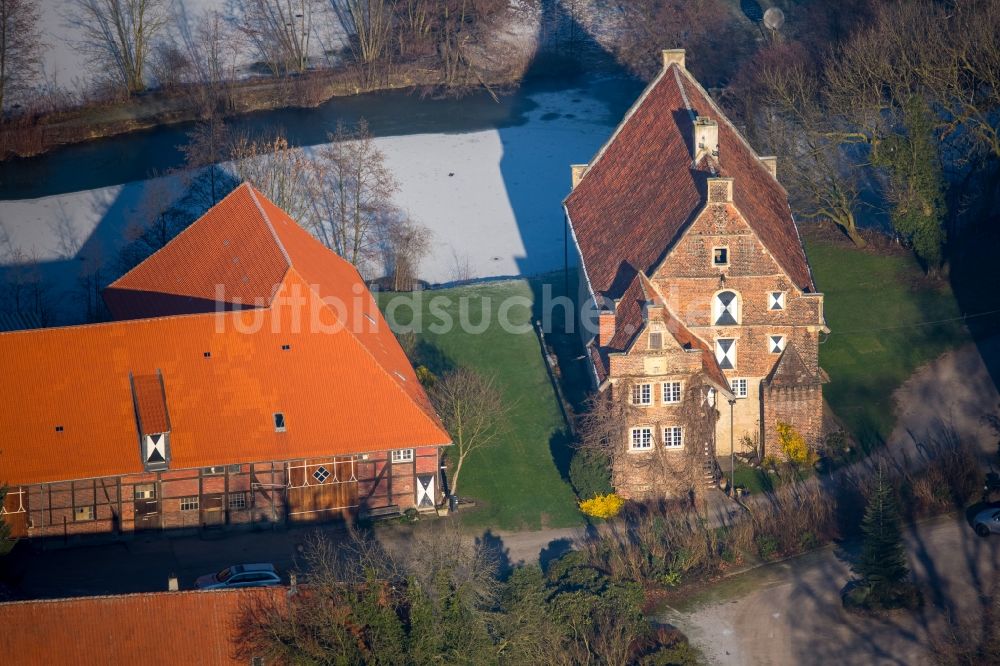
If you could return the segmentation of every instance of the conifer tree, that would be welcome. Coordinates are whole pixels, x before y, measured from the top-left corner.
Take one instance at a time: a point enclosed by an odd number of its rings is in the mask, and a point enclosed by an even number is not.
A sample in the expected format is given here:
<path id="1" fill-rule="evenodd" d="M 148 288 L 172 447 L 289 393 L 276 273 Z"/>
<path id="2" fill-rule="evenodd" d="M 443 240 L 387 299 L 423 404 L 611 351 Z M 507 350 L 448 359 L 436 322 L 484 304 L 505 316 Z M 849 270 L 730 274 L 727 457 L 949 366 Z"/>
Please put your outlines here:
<path id="1" fill-rule="evenodd" d="M 907 578 L 909 572 L 906 563 L 899 512 L 893 487 L 884 479 L 883 470 L 879 469 L 875 491 L 866 508 L 861 527 L 864 535 L 862 552 L 854 570 L 870 588 L 876 599 L 883 599 Z"/>

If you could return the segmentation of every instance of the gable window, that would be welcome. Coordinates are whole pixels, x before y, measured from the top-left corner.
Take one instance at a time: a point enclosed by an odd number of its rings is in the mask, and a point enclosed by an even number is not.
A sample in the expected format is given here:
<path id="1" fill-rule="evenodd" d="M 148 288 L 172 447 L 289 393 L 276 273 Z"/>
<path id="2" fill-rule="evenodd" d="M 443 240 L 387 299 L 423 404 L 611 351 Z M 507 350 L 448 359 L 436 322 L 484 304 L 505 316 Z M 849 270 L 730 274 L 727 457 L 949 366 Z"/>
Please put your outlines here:
<path id="1" fill-rule="evenodd" d="M 770 353 L 777 354 L 781 353 L 784 349 L 786 344 L 786 337 L 783 335 L 768 335 L 768 345 Z"/>
<path id="2" fill-rule="evenodd" d="M 731 380 L 731 388 L 733 393 L 736 398 L 748 398 L 748 380 L 745 378 L 735 378 Z"/>
<path id="3" fill-rule="evenodd" d="M 664 404 L 678 404 L 681 400 L 681 382 L 677 381 L 678 382 L 665 382 L 662 386 L 662 400 Z"/>
<path id="4" fill-rule="evenodd" d="M 275 431 L 278 432 L 286 432 L 286 423 L 284 414 L 280 412 L 273 414 Z"/>
<path id="5" fill-rule="evenodd" d="M 94 506 L 89 505 L 74 508 L 74 521 L 91 521 L 95 519 Z"/>
<path id="6" fill-rule="evenodd" d="M 652 449 L 652 427 L 636 427 L 631 429 L 630 433 L 631 437 L 630 446 L 631 450 L 648 450 Z"/>
<path id="7" fill-rule="evenodd" d="M 768 309 L 771 311 L 780 311 L 785 309 L 785 292 L 778 291 L 776 292 L 769 292 L 768 299 Z"/>
<path id="8" fill-rule="evenodd" d="M 662 332 L 655 331 L 649 333 L 649 349 L 654 350 L 659 350 L 663 348 L 663 339 Z"/>
<path id="9" fill-rule="evenodd" d="M 403 463 L 412 462 L 414 459 L 414 449 L 393 450 L 391 453 L 391 459 L 392 463 Z"/>
<path id="10" fill-rule="evenodd" d="M 683 428 L 679 426 L 668 426 L 663 428 L 663 437 L 664 447 L 668 449 L 676 449 L 683 448 Z"/>
<path id="11" fill-rule="evenodd" d="M 651 384 L 645 383 L 647 384 L 637 384 L 632 387 L 632 404 L 639 405 L 648 405 L 652 404 Z"/>
<path id="12" fill-rule="evenodd" d="M 740 300 L 738 294 L 732 291 L 722 291 L 715 295 L 712 302 L 712 317 L 713 325 L 719 326 L 736 325 L 740 324 Z"/>
<path id="13" fill-rule="evenodd" d="M 728 266 L 729 262 L 728 247 L 713 247 L 713 266 Z"/>
<path id="14" fill-rule="evenodd" d="M 197 496 L 189 496 L 180 498 L 180 511 L 198 511 L 200 504 L 200 498 Z"/>
<path id="15" fill-rule="evenodd" d="M 715 352 L 717 361 L 721 369 L 726 370 L 731 370 L 736 368 L 737 355 L 736 342 L 733 338 L 724 338 L 722 339 L 717 339 Z"/>

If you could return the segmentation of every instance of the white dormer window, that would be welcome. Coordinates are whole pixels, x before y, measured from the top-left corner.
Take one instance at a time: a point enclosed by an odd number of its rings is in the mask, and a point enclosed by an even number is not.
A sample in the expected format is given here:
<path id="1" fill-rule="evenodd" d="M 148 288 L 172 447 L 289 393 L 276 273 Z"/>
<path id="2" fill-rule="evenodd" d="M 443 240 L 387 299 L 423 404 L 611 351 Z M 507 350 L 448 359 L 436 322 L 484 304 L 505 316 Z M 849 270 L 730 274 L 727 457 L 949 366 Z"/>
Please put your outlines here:
<path id="1" fill-rule="evenodd" d="M 769 292 L 768 299 L 768 311 L 780 311 L 785 309 L 785 292 L 781 291 Z"/>
<path id="2" fill-rule="evenodd" d="M 768 344 L 770 353 L 775 354 L 780 354 L 785 349 L 786 341 L 786 336 L 782 335 L 768 335 Z"/>

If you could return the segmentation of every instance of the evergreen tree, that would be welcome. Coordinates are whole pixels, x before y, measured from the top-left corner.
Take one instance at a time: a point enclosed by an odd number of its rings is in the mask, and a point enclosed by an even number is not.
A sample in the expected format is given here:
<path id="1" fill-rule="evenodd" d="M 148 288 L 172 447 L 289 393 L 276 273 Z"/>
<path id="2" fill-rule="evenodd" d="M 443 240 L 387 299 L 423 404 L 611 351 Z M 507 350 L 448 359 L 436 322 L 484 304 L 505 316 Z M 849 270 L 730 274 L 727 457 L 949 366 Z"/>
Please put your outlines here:
<path id="1" fill-rule="evenodd" d="M 946 207 L 944 195 L 944 180 L 939 152 L 939 143 L 934 133 L 934 118 L 925 100 L 914 94 L 902 108 L 902 131 L 885 138 L 873 159 L 874 164 L 885 168 L 889 176 L 888 197 L 892 205 L 891 218 L 894 229 L 912 245 L 914 251 L 930 272 L 935 270 L 943 261 L 943 247 L 946 237 L 944 226 Z"/>
<path id="2" fill-rule="evenodd" d="M 893 591 L 908 575 L 901 529 L 901 523 L 894 490 L 884 478 L 881 468 L 878 474 L 875 491 L 867 506 L 862 523 L 862 529 L 864 536 L 862 552 L 854 570 L 870 588 L 876 599 L 883 599 Z"/>

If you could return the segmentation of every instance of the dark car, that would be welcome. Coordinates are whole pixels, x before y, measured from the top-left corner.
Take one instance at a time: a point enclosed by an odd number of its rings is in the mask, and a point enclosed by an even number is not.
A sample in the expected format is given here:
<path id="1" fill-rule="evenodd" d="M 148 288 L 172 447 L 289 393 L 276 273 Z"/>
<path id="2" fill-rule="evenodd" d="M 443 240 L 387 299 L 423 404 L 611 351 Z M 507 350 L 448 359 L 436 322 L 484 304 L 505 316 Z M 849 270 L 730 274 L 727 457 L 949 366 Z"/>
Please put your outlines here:
<path id="1" fill-rule="evenodd" d="M 196 581 L 196 588 L 206 590 L 280 585 L 282 581 L 273 564 L 260 563 L 258 564 L 243 564 L 230 566 L 217 573 L 200 576 Z"/>

